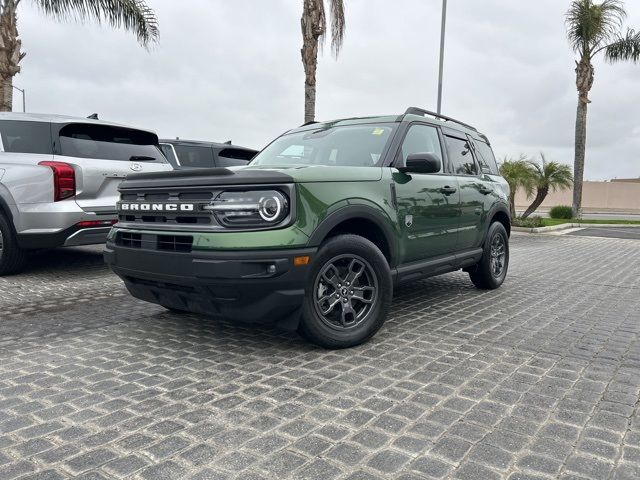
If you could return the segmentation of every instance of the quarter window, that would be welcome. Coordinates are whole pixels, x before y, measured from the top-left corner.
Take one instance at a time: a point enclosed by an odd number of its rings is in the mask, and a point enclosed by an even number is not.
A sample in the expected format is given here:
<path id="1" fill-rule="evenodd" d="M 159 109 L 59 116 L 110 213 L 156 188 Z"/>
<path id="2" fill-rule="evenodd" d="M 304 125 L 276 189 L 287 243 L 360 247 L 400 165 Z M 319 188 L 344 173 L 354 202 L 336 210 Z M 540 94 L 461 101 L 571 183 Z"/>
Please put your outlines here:
<path id="1" fill-rule="evenodd" d="M 212 168 L 214 165 L 213 151 L 211 147 L 195 146 L 189 146 L 176 144 L 174 146 L 180 165 L 184 167 L 207 168 Z"/>
<path id="2" fill-rule="evenodd" d="M 447 150 L 449 158 L 454 174 L 459 175 L 463 175 L 474 176 L 478 174 L 478 169 L 476 164 L 468 141 L 452 137 L 446 137 Z"/>
<path id="3" fill-rule="evenodd" d="M 2 121 L 0 124 L 0 133 L 2 138 L 2 142 L 5 152 L 20 153 L 49 154 L 53 154 L 51 128 L 49 123 L 26 121 Z"/>
<path id="4" fill-rule="evenodd" d="M 478 154 L 478 160 L 483 170 L 486 169 L 492 174 L 497 175 L 499 174 L 497 163 L 493 152 L 491 148 L 488 144 L 478 140 L 474 140 L 474 145 L 476 146 L 476 150 Z"/>
<path id="5" fill-rule="evenodd" d="M 410 127 L 406 135 L 401 149 L 402 165 L 406 165 L 407 157 L 412 154 L 421 153 L 431 153 L 442 161 L 442 152 L 438 132 L 436 128 L 430 126 L 417 124 Z"/>

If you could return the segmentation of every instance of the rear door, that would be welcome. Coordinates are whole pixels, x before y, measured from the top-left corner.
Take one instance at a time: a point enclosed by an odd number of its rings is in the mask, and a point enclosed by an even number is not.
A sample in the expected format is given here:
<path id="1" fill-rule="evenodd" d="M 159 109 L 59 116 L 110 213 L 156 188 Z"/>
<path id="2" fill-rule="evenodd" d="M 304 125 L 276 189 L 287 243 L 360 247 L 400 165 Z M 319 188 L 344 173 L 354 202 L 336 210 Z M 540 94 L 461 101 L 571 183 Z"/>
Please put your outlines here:
<path id="1" fill-rule="evenodd" d="M 54 160 L 64 162 L 73 165 L 76 175 L 76 203 L 85 211 L 99 213 L 115 213 L 116 203 L 119 199 L 118 186 L 127 175 L 136 173 L 173 170 L 160 150 L 157 137 L 154 133 L 123 127 L 95 124 L 73 123 L 60 126 L 58 132 L 54 133 Z"/>
<path id="2" fill-rule="evenodd" d="M 460 220 L 455 251 L 463 251 L 481 246 L 483 235 L 482 227 L 485 223 L 490 205 L 487 201 L 487 196 L 490 192 L 483 180 L 479 165 L 475 158 L 474 152 L 470 141 L 465 134 L 448 130 L 445 136 L 451 171 L 457 178 L 460 195 Z"/>

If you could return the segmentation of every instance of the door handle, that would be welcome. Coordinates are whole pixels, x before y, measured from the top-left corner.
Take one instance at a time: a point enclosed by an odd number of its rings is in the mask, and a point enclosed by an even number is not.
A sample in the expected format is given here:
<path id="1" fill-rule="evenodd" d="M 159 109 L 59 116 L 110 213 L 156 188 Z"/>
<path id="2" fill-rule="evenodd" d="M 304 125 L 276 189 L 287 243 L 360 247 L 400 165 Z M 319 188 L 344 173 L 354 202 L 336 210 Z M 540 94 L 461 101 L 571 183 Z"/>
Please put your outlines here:
<path id="1" fill-rule="evenodd" d="M 445 195 L 450 195 L 456 192 L 458 190 L 454 187 L 446 186 L 440 189 L 440 192 Z"/>
<path id="2" fill-rule="evenodd" d="M 487 195 L 493 192 L 493 190 L 487 187 L 482 186 L 482 187 L 479 188 L 479 192 L 484 195 Z"/>

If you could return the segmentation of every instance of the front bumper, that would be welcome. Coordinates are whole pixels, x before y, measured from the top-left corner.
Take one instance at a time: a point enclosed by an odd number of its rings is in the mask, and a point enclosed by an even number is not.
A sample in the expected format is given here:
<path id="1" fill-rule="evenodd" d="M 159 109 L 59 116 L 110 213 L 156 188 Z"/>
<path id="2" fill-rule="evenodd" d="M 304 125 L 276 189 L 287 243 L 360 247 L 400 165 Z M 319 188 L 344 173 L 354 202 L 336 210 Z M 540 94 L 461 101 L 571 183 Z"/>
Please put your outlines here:
<path id="1" fill-rule="evenodd" d="M 196 250 L 189 252 L 172 252 L 122 246 L 109 241 L 104 252 L 104 259 L 114 272 L 124 280 L 126 287 L 134 297 L 170 308 L 210 315 L 220 318 L 255 323 L 279 323 L 284 326 L 295 327 L 305 294 L 305 288 L 310 265 L 294 266 L 293 257 L 309 255 L 313 259 L 316 248 L 269 250 L 234 251 Z"/>

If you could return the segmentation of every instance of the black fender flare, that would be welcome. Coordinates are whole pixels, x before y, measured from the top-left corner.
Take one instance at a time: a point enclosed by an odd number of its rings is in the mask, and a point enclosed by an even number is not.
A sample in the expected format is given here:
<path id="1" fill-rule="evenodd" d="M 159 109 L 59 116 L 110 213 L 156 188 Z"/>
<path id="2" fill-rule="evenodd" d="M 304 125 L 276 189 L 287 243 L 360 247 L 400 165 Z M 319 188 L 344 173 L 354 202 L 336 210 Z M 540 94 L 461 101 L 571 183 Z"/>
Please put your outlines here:
<path id="1" fill-rule="evenodd" d="M 390 268 L 397 266 L 398 256 L 398 235 L 389 224 L 389 219 L 378 209 L 365 205 L 349 205 L 340 208 L 325 218 L 315 229 L 311 235 L 307 244 L 310 247 L 318 247 L 324 240 L 333 228 L 342 223 L 349 220 L 360 219 L 369 221 L 377 226 L 383 234 L 389 247 L 390 262 Z"/>
<path id="2" fill-rule="evenodd" d="M 501 202 L 499 202 L 492 206 L 487 215 L 487 220 L 485 229 L 483 237 L 483 245 L 487 235 L 493 219 L 497 213 L 504 213 L 509 220 L 510 227 L 512 223 L 511 215 L 509 209 L 507 205 Z M 509 228 L 507 233 L 508 233 L 510 237 L 511 228 Z"/>

